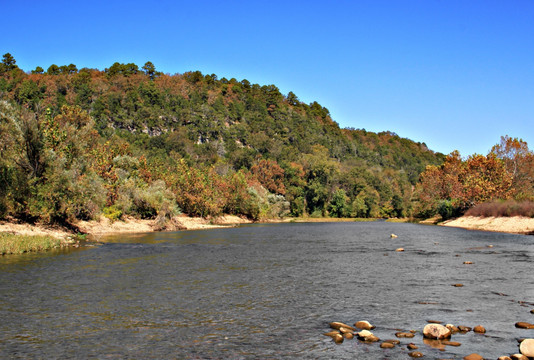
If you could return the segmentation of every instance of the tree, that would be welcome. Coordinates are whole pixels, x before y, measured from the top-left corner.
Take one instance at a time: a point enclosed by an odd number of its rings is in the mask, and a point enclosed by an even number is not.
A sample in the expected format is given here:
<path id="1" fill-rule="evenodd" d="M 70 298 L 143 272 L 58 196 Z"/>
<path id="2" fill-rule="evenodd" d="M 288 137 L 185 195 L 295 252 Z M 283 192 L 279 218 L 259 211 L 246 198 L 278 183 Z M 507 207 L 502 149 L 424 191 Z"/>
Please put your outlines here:
<path id="1" fill-rule="evenodd" d="M 2 62 L 0 65 L 0 73 L 3 73 L 11 71 L 18 68 L 16 64 L 16 60 L 14 58 L 10 53 L 5 53 L 2 58 Z"/>
<path id="2" fill-rule="evenodd" d="M 50 75 L 59 75 L 61 71 L 60 72 L 60 67 L 55 64 L 52 64 L 47 70 L 47 74 Z"/>
<path id="3" fill-rule="evenodd" d="M 44 69 L 40 66 L 38 66 L 34 69 L 36 70 L 32 70 L 32 74 L 42 74 L 44 73 Z"/>
<path id="4" fill-rule="evenodd" d="M 530 151 L 526 142 L 521 139 L 516 138 L 512 138 L 507 135 L 502 137 L 500 143 L 492 147 L 491 153 L 495 154 L 498 158 L 503 160 L 507 171 L 512 175 L 512 185 L 514 193 L 514 197 L 518 200 L 529 199 L 534 201 L 534 152 Z"/>
<path id="5" fill-rule="evenodd" d="M 147 62 L 146 62 L 142 68 L 146 75 L 148 75 L 152 81 L 156 76 L 156 69 L 153 63 L 149 61 Z"/>

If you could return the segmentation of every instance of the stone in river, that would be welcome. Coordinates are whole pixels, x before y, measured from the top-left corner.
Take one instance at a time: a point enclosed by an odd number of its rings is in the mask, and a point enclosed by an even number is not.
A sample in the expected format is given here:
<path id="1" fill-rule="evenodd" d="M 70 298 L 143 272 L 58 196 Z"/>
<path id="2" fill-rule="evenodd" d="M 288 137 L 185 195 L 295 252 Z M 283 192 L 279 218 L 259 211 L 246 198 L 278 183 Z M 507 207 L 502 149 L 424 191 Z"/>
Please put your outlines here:
<path id="1" fill-rule="evenodd" d="M 480 355 L 476 353 L 473 353 L 468 355 L 463 358 L 465 360 L 484 360 L 484 358 Z"/>
<path id="2" fill-rule="evenodd" d="M 462 325 L 458 326 L 458 327 L 461 332 L 468 332 L 472 330 L 472 328 L 467 326 L 463 326 Z"/>
<path id="3" fill-rule="evenodd" d="M 402 248 L 398 248 L 394 251 L 399 252 L 404 252 L 404 248 L 400 247 Z"/>
<path id="4" fill-rule="evenodd" d="M 409 332 L 399 332 L 395 333 L 395 336 L 399 338 L 413 338 L 415 335 L 413 333 Z"/>
<path id="5" fill-rule="evenodd" d="M 343 342 L 344 338 L 341 334 L 338 334 L 334 336 L 333 339 L 336 344 L 341 344 Z"/>
<path id="6" fill-rule="evenodd" d="M 458 327 L 452 324 L 448 324 L 444 325 L 450 330 L 451 330 L 451 334 L 452 332 L 453 334 L 458 332 L 461 330 Z"/>
<path id="7" fill-rule="evenodd" d="M 344 338 L 349 340 L 354 338 L 354 334 L 350 332 L 346 332 L 348 333 L 343 333 L 343 336 Z"/>
<path id="8" fill-rule="evenodd" d="M 357 328 L 364 330 L 371 330 L 375 328 L 376 327 L 372 325 L 367 321 L 359 321 L 354 324 L 354 326 Z"/>
<path id="9" fill-rule="evenodd" d="M 475 332 L 478 333 L 482 333 L 482 334 L 486 332 L 486 330 L 482 325 L 478 325 L 473 328 L 474 333 Z"/>
<path id="10" fill-rule="evenodd" d="M 415 351 L 414 352 L 410 352 L 408 355 L 411 357 L 415 358 L 419 358 L 424 356 L 421 352 Z"/>
<path id="11" fill-rule="evenodd" d="M 355 328 L 351 326 L 341 322 L 332 322 L 328 325 L 332 328 L 335 329 L 339 329 L 340 327 L 344 327 L 344 328 L 353 330 L 353 331 L 357 330 Z"/>
<path id="12" fill-rule="evenodd" d="M 501 356 L 496 360 L 513 360 L 508 356 Z"/>
<path id="13" fill-rule="evenodd" d="M 534 324 L 533 324 L 526 322 L 517 322 L 515 325 L 515 327 L 519 328 L 528 329 L 534 329 Z"/>
<path id="14" fill-rule="evenodd" d="M 534 339 L 529 338 L 522 341 L 520 345 L 520 352 L 524 355 L 530 357 L 534 357 Z"/>
<path id="15" fill-rule="evenodd" d="M 381 343 L 380 347 L 383 348 L 394 348 L 395 346 L 396 345 L 390 342 L 384 342 L 382 343 Z"/>
<path id="16" fill-rule="evenodd" d="M 408 349 L 413 350 L 418 349 L 418 346 L 417 345 L 413 343 L 410 343 L 407 345 Z"/>
<path id="17" fill-rule="evenodd" d="M 514 360 L 528 360 L 530 359 L 526 356 L 522 354 L 513 354 L 512 356 L 511 354 L 511 359 Z"/>
<path id="18" fill-rule="evenodd" d="M 423 335 L 425 338 L 432 339 L 439 339 L 437 340 L 449 338 L 451 335 L 451 330 L 450 330 L 444 326 L 439 324 L 428 324 L 424 327 L 423 331 Z"/>

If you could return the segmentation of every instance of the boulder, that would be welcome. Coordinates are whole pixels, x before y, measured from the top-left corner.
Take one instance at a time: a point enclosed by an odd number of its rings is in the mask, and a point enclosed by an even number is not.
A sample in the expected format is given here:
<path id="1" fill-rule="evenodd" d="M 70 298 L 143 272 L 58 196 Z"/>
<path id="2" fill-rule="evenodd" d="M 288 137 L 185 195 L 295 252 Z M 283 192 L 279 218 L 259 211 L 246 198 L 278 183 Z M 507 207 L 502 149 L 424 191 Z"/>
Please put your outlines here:
<path id="1" fill-rule="evenodd" d="M 437 340 L 449 338 L 451 335 L 451 330 L 450 330 L 444 326 L 439 324 L 428 324 L 424 327 L 423 331 L 423 335 L 425 338 L 432 339 L 439 339 Z"/>
<path id="2" fill-rule="evenodd" d="M 363 330 L 355 334 L 359 337 L 357 338 L 366 342 L 376 342 L 380 340 L 378 337 L 377 337 L 371 332 L 367 330 Z"/>
<path id="3" fill-rule="evenodd" d="M 522 354 L 529 357 L 534 357 L 534 339 L 529 338 L 524 340 L 520 343 L 520 350 L 521 354 Z"/>
<path id="4" fill-rule="evenodd" d="M 372 325 L 367 321 L 359 321 L 354 324 L 354 325 L 356 328 L 364 330 L 371 330 L 375 328 L 376 327 Z"/>

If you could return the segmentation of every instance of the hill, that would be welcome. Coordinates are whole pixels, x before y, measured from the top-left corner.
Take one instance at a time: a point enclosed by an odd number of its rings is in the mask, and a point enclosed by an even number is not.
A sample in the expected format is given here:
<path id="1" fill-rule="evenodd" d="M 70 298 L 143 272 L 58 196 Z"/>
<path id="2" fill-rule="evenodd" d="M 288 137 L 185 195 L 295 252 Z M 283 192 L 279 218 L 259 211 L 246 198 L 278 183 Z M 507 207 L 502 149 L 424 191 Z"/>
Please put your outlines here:
<path id="1" fill-rule="evenodd" d="M 218 78 L 215 74 L 205 75 L 197 71 L 171 75 L 158 72 L 150 61 L 141 68 L 134 64 L 114 64 L 104 70 L 52 65 L 45 71 L 39 67 L 29 73 L 17 68 L 15 59 L 5 53 L 0 69 L 0 185 L 0 216 L 55 222 L 95 218 L 102 213 L 113 220 L 124 215 L 160 219 L 162 226 L 178 212 L 206 217 L 228 214 L 244 215 L 253 219 L 282 216 L 383 217 L 409 216 L 413 212 L 411 198 L 420 173 L 429 165 L 441 165 L 445 157 L 428 149 L 424 143 L 417 143 L 390 132 L 373 133 L 360 129 L 343 129 L 332 119 L 328 110 L 317 102 L 302 103 L 294 93 L 282 94 L 275 85 L 252 84 L 246 80 Z"/>

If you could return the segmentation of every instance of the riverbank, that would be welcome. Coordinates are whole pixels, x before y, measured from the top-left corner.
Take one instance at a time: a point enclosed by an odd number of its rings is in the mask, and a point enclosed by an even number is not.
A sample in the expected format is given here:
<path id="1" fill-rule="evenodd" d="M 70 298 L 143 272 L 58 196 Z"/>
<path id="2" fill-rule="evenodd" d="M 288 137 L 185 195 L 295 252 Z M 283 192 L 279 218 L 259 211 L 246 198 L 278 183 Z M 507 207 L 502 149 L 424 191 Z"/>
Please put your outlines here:
<path id="1" fill-rule="evenodd" d="M 518 216 L 512 217 L 484 217 L 464 216 L 459 218 L 446 221 L 438 224 L 444 226 L 457 227 L 472 230 L 477 230 L 523 234 L 534 234 L 534 218 L 522 217 Z"/>

